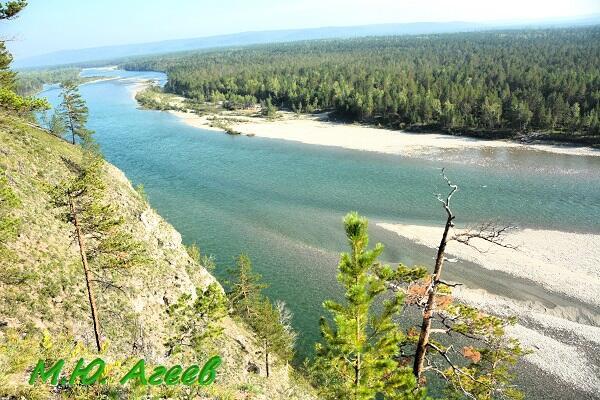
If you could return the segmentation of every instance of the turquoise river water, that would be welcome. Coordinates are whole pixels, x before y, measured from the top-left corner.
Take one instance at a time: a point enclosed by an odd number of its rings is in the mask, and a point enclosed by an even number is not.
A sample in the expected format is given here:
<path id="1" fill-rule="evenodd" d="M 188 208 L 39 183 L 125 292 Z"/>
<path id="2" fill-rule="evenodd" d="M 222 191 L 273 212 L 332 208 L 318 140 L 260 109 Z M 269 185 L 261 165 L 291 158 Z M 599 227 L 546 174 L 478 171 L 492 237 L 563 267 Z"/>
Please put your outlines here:
<path id="1" fill-rule="evenodd" d="M 499 148 L 464 152 L 452 151 L 421 158 L 386 155 L 246 136 L 231 136 L 188 126 L 170 113 L 140 110 L 132 96 L 132 84 L 134 79 L 166 79 L 162 73 L 110 70 L 84 70 L 87 75 L 119 76 L 119 79 L 83 85 L 81 91 L 90 109 L 89 124 L 107 159 L 125 172 L 134 184 L 143 183 L 152 206 L 182 234 L 185 243 L 197 242 L 203 253 L 214 254 L 218 265 L 216 275 L 222 279 L 236 255 L 245 251 L 270 286 L 267 290 L 268 296 L 286 301 L 294 314 L 294 325 L 300 333 L 299 352 L 307 355 L 318 336 L 318 322 L 324 298 L 340 296 L 335 276 L 338 256 L 346 247 L 341 221 L 346 211 L 357 210 L 371 220 L 372 244 L 379 240 L 386 245 L 385 261 L 430 264 L 434 253 L 378 228 L 373 223 L 381 221 L 406 223 L 443 224 L 444 214 L 433 194 L 446 191 L 440 176 L 440 167 L 446 167 L 448 175 L 461 186 L 454 200 L 458 224 L 491 219 L 520 226 L 595 233 L 600 233 L 600 157 L 563 155 L 531 150 Z M 540 296 L 524 282 L 465 263 L 458 263 L 449 268 L 449 275 L 459 276 L 470 286 L 517 298 Z M 50 86 L 42 93 L 56 105 L 58 89 Z"/>

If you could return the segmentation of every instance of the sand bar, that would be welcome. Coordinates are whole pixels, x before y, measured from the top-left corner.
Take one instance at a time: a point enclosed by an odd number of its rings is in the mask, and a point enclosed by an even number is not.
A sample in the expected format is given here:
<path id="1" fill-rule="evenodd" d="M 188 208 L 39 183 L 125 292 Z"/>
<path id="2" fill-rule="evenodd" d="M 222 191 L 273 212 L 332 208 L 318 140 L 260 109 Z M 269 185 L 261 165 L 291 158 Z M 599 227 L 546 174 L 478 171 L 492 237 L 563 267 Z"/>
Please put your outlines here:
<path id="1" fill-rule="evenodd" d="M 600 263 L 600 235 L 544 230 L 523 229 L 511 231 L 505 238 L 505 243 L 517 246 L 517 249 L 506 248 L 476 239 L 472 242 L 481 252 L 471 246 L 453 241 L 448 244 L 447 254 L 475 263 L 487 269 L 501 271 L 520 278 L 528 279 L 554 292 L 560 293 L 592 305 L 600 306 Z M 442 231 L 442 227 L 418 225 L 378 223 L 378 226 L 413 241 L 431 248 L 437 248 Z"/>
<path id="2" fill-rule="evenodd" d="M 544 371 L 557 377 L 574 387 L 593 394 L 600 392 L 600 368 L 593 359 L 587 356 L 587 350 L 600 347 L 600 315 L 591 316 L 591 324 L 577 322 L 580 310 L 575 307 L 556 306 L 550 309 L 536 300 L 522 301 L 490 293 L 485 290 L 459 286 L 453 290 L 453 295 L 460 301 L 501 317 L 517 317 L 518 323 L 507 330 L 508 335 L 518 338 L 523 347 L 533 352 L 525 356 L 525 360 Z M 532 284 L 539 284 L 547 289 L 596 306 L 600 304 L 597 294 L 600 289 L 600 235 L 544 230 L 523 229 L 514 231 L 507 235 L 505 242 L 520 246 L 516 250 L 477 241 L 473 242 L 483 253 L 464 244 L 450 241 L 447 248 L 448 257 L 455 257 L 475 263 L 486 269 L 500 271 L 518 277 L 532 280 Z M 433 249 L 437 248 L 442 231 L 441 227 L 401 224 L 377 223 L 381 228 L 394 232 L 403 237 Z"/>
<path id="3" fill-rule="evenodd" d="M 600 156 L 600 150 L 587 147 L 578 147 L 543 144 L 523 144 L 512 141 L 502 140 L 485 140 L 441 134 L 410 133 L 402 131 L 375 128 L 359 124 L 350 124 L 330 122 L 323 119 L 324 115 L 316 116 L 298 115 L 288 112 L 282 112 L 282 118 L 273 121 L 259 117 L 247 118 L 245 122 L 235 122 L 231 124 L 232 129 L 243 134 L 266 138 L 287 140 L 316 145 L 339 147 L 355 150 L 414 156 L 429 154 L 445 149 L 519 148 L 563 154 L 591 156 Z M 168 111 L 178 117 L 188 125 L 203 129 L 211 129 L 209 116 L 200 116 L 190 112 L 174 111 Z"/>

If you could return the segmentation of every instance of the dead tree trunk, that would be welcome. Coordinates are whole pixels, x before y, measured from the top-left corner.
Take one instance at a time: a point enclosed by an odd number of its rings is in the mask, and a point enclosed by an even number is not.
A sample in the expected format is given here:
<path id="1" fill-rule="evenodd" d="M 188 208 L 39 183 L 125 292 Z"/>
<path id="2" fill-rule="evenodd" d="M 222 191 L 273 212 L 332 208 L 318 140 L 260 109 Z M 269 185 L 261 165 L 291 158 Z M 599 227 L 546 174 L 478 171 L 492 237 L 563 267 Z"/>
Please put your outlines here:
<path id="1" fill-rule="evenodd" d="M 73 199 L 70 194 L 68 196 L 70 210 L 78 242 L 85 278 L 89 302 L 90 304 L 91 314 L 93 322 L 95 341 L 98 352 L 102 351 L 101 350 L 100 328 L 96 306 L 95 298 L 91 284 L 90 272 L 89 270 L 86 252 L 85 241 L 78 222 L 76 209 L 75 208 Z"/>
<path id="2" fill-rule="evenodd" d="M 450 208 L 450 201 L 452 196 L 458 189 L 457 185 L 453 185 L 448 179 L 442 170 L 443 177 L 451 190 L 444 201 L 438 194 L 438 200 L 442 203 L 447 215 L 447 219 L 436 257 L 435 265 L 428 291 L 428 299 L 424 310 L 419 340 L 416 349 L 413 369 L 413 373 L 419 382 L 424 368 L 425 357 L 429 343 L 432 319 L 435 308 L 435 299 L 440 281 L 444 261 L 446 245 L 447 245 L 450 228 L 454 226 L 453 221 L 455 217 Z"/>
<path id="3" fill-rule="evenodd" d="M 269 341 L 265 340 L 265 359 L 266 377 L 268 378 L 270 374 L 269 367 L 269 351 L 268 342 Z"/>

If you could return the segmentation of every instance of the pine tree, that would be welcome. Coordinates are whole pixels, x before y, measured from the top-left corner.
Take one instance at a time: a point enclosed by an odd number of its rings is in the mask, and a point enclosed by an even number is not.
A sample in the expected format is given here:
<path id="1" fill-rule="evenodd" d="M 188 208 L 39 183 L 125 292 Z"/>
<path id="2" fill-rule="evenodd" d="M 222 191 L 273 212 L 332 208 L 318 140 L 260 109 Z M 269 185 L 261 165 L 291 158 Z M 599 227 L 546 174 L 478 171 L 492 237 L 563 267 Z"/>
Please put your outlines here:
<path id="1" fill-rule="evenodd" d="M 104 161 L 95 144 L 90 137 L 85 137 L 82 146 L 83 159 L 81 165 L 65 159 L 65 162 L 75 176 L 62 182 L 55 187 L 52 194 L 55 206 L 66 210 L 63 216 L 64 220 L 72 224 L 77 241 L 82 265 L 94 331 L 94 337 L 97 350 L 101 352 L 102 338 L 94 285 L 101 285 L 107 289 L 113 288 L 114 274 L 121 274 L 126 271 L 145 264 L 149 261 L 142 244 L 134 239 L 131 234 L 124 229 L 124 219 L 117 214 L 113 204 L 107 202 L 105 198 Z"/>
<path id="2" fill-rule="evenodd" d="M 220 336 L 223 330 L 220 322 L 227 314 L 227 299 L 218 284 L 214 283 L 203 289 L 197 287 L 195 299 L 189 294 L 183 295 L 173 304 L 168 307 L 167 312 L 173 319 L 175 333 L 165 343 L 169 355 L 180 353 L 187 348 L 197 354 L 202 354 L 214 344 L 214 340 Z"/>
<path id="3" fill-rule="evenodd" d="M 247 321 L 259 338 L 264 351 L 266 376 L 270 377 L 270 367 L 271 363 L 270 354 L 274 353 L 278 355 L 279 359 L 285 362 L 290 362 L 294 355 L 294 347 L 296 338 L 296 334 L 291 328 L 290 321 L 291 315 L 283 303 L 279 302 L 274 305 L 265 296 L 253 304 L 253 315 Z"/>
<path id="4" fill-rule="evenodd" d="M 260 105 L 262 106 L 261 113 L 262 115 L 268 118 L 273 118 L 277 116 L 277 108 L 276 106 L 272 104 L 272 100 L 270 97 L 266 99 L 267 100 Z"/>
<path id="5" fill-rule="evenodd" d="M 228 296 L 231 304 L 236 312 L 252 329 L 257 335 L 264 353 L 266 377 L 269 377 L 271 363 L 270 354 L 276 353 L 279 359 L 287 363 L 293 358 L 296 335 L 291 326 L 291 314 L 282 302 L 273 303 L 262 294 L 262 290 L 268 286 L 261 281 L 261 276 L 253 272 L 251 260 L 243 254 L 237 257 L 237 267 L 229 272 L 232 276 L 229 283 L 230 289 Z"/>
<path id="6" fill-rule="evenodd" d="M 46 110 L 50 108 L 49 103 L 44 99 L 39 99 L 19 96 L 16 92 L 16 73 L 10 69 L 10 65 L 13 59 L 11 54 L 7 49 L 4 41 L 0 39 L 0 109 L 7 110 L 13 112 L 29 112 L 35 110 Z M 0 3 L 0 21 L 16 18 L 19 13 L 28 3 L 23 0 L 17 0 Z"/>
<path id="7" fill-rule="evenodd" d="M 228 293 L 228 297 L 234 309 L 244 318 L 248 318 L 253 316 L 253 307 L 260 299 L 262 290 L 268 286 L 261 281 L 261 276 L 253 271 L 252 265 L 251 261 L 247 255 L 241 254 L 236 261 L 236 268 L 229 271 L 231 276 L 230 281 L 228 282 L 230 289 Z"/>
<path id="8" fill-rule="evenodd" d="M 7 90 L 14 91 L 16 86 L 16 73 L 10 70 L 10 65 L 12 61 L 12 56 L 7 50 L 4 42 L 0 40 L 0 88 Z"/>
<path id="9" fill-rule="evenodd" d="M 27 5 L 27 0 L 13 0 L 4 3 L 0 3 L 0 20 L 6 20 L 15 18 L 19 12 L 21 12 Z"/>
<path id="10" fill-rule="evenodd" d="M 81 140 L 85 140 L 91 136 L 92 132 L 85 127 L 88 117 L 88 109 L 84 101 L 79 92 L 77 84 L 71 80 L 61 84 L 62 91 L 61 95 L 62 99 L 60 106 L 60 114 L 66 127 L 71 135 L 71 140 L 72 144 L 75 144 L 75 136 L 79 137 Z"/>
<path id="11" fill-rule="evenodd" d="M 48 131 L 55 136 L 62 138 L 66 132 L 66 127 L 64 121 L 58 113 L 54 112 L 50 118 L 50 119 L 48 123 Z"/>
<path id="12" fill-rule="evenodd" d="M 383 300 L 386 284 L 393 274 L 390 267 L 379 265 L 377 259 L 383 251 L 383 246 L 379 243 L 372 249 L 368 249 L 368 221 L 354 212 L 347 215 L 343 221 L 351 252 L 342 254 L 339 266 L 338 280 L 345 289 L 346 302 L 342 304 L 331 300 L 325 302 L 323 307 L 333 315 L 332 324 L 324 318 L 321 319 L 321 330 L 323 341 L 316 346 L 316 360 L 312 368 L 317 382 L 321 384 L 322 395 L 328 399 L 373 399 L 380 395 L 387 399 L 417 399 L 425 397 L 423 390 L 416 390 L 416 381 L 410 369 L 399 365 L 395 357 L 404 338 L 402 333 L 392 320 L 400 313 L 402 302 L 402 295 L 398 294 Z M 383 303 L 382 311 L 377 314 L 372 310 L 379 300 Z"/>
<path id="13" fill-rule="evenodd" d="M 502 113 L 502 108 L 500 103 L 489 98 L 486 96 L 481 107 L 481 120 L 485 126 L 489 129 L 495 128 L 500 122 Z"/>
<path id="14" fill-rule="evenodd" d="M 91 273 L 89 263 L 89 250 L 86 244 L 86 235 L 81 224 L 81 213 L 85 210 L 86 204 L 92 203 L 96 193 L 101 189 L 98 173 L 99 169 L 98 161 L 94 155 L 83 153 L 87 163 L 83 168 L 73 163 L 68 163 L 76 174 L 75 178 L 57 185 L 54 192 L 54 202 L 57 207 L 69 207 L 65 215 L 65 220 L 71 223 L 74 228 L 79 250 L 83 270 L 93 326 L 95 343 L 98 353 L 102 348 L 102 344 L 99 319 L 94 288 L 92 285 Z"/>

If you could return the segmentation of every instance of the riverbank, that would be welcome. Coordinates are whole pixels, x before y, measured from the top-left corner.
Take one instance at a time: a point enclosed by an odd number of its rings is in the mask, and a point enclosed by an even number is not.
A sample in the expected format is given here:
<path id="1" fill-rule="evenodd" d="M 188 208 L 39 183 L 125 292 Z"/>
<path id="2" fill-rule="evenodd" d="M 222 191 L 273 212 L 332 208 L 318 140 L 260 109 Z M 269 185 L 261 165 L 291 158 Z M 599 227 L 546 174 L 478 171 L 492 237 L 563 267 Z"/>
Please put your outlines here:
<path id="1" fill-rule="evenodd" d="M 168 112 L 176 116 L 188 125 L 202 129 L 274 139 L 294 141 L 309 144 L 408 156 L 426 155 L 446 150 L 467 149 L 477 150 L 493 148 L 519 148 L 567 155 L 600 156 L 600 149 L 562 144 L 534 143 L 520 143 L 515 141 L 495 139 L 491 140 L 462 136 L 456 136 L 440 133 L 416 133 L 380 128 L 357 123 L 343 123 L 329 120 L 327 113 L 317 114 L 299 114 L 291 112 L 279 111 L 276 118 L 267 118 L 257 115 L 255 111 L 240 110 L 234 111 L 223 110 L 199 114 L 190 109 L 184 111 L 186 99 L 184 97 L 166 93 L 157 95 L 167 108 L 172 107 Z M 134 100 L 138 93 L 148 87 L 152 82 L 140 81 L 131 87 L 131 95 Z"/>
<path id="2" fill-rule="evenodd" d="M 490 270 L 499 271 L 540 284 L 548 290 L 575 298 L 585 303 L 600 307 L 600 299 L 597 294 L 600 293 L 600 285 L 598 261 L 600 257 L 600 235 L 548 230 L 523 229 L 510 231 L 505 237 L 504 242 L 517 248 L 508 248 L 479 239 L 472 239 L 471 246 L 455 241 L 448 242 L 447 253 L 455 257 L 472 262 Z M 400 224 L 378 223 L 377 226 L 430 248 L 437 248 L 443 227 Z M 454 229 L 455 234 L 463 231 Z"/>
<path id="3" fill-rule="evenodd" d="M 79 83 L 79 86 L 81 86 L 98 83 L 100 82 L 117 80 L 120 78 L 108 77 L 98 77 L 92 76 L 94 77 L 90 77 L 82 78 L 82 83 Z"/>
<path id="4" fill-rule="evenodd" d="M 371 127 L 360 124 L 339 123 L 328 121 L 326 114 L 310 115 L 299 115 L 289 112 L 278 112 L 282 116 L 277 119 L 269 119 L 260 117 L 229 114 L 198 115 L 190 112 L 176 111 L 168 111 L 189 125 L 203 129 L 222 130 L 211 126 L 211 118 L 231 119 L 231 129 L 245 135 L 293 141 L 316 145 L 339 147 L 355 150 L 368 151 L 409 156 L 416 156 L 449 149 L 471 149 L 475 150 L 489 148 L 524 148 L 561 154 L 592 156 L 600 156 L 600 150 L 587 147 L 575 147 L 563 145 L 537 144 L 523 144 L 506 140 L 486 140 L 442 134 L 414 133 Z"/>
<path id="5" fill-rule="evenodd" d="M 529 281 L 531 286 L 541 285 L 547 291 L 574 299 L 573 305 L 569 307 L 542 302 L 538 299 L 519 300 L 490 293 L 485 290 L 459 286 L 453 290 L 454 296 L 461 301 L 502 317 L 517 317 L 518 323 L 507 330 L 509 334 L 519 339 L 524 347 L 533 351 L 524 358 L 542 370 L 559 377 L 574 388 L 581 388 L 595 395 L 600 389 L 597 360 L 593 349 L 600 345 L 600 315 L 596 313 L 586 313 L 581 307 L 577 307 L 578 301 L 598 310 L 600 302 L 596 295 L 600 290 L 597 261 L 600 257 L 600 235 L 544 230 L 523 229 L 510 231 L 503 242 L 518 247 L 514 249 L 492 244 L 475 238 L 470 246 L 454 241 L 449 242 L 447 248 L 448 262 L 445 269 L 451 270 L 454 263 L 462 261 L 471 262 L 491 271 L 499 271 L 515 277 Z M 430 248 L 434 255 L 443 227 L 401 224 L 378 223 L 377 226 L 410 240 Z"/>

